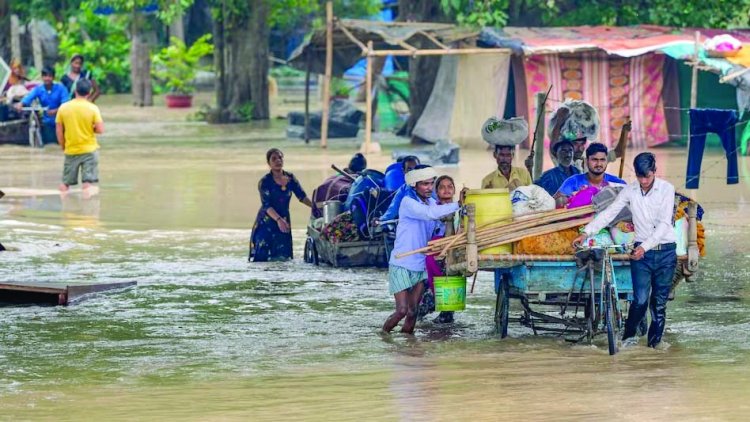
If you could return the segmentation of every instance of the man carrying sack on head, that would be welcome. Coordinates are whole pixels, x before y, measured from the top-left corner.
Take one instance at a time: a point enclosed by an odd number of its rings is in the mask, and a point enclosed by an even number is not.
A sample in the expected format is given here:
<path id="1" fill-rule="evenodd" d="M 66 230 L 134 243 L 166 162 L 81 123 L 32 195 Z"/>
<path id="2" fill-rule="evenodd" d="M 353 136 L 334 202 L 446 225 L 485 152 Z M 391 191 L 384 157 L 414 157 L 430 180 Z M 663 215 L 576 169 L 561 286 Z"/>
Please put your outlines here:
<path id="1" fill-rule="evenodd" d="M 497 163 L 498 168 L 483 178 L 482 183 L 482 189 L 498 189 L 507 188 L 510 192 L 520 186 L 527 186 L 532 184 L 532 180 L 528 170 L 522 167 L 517 167 L 512 165 L 515 153 L 515 147 L 529 137 L 528 124 L 521 118 L 516 118 L 501 120 L 489 118 L 482 127 L 482 138 L 493 147 L 493 156 Z"/>
<path id="2" fill-rule="evenodd" d="M 438 205 L 432 195 L 437 174 L 431 166 L 419 165 L 405 175 L 406 184 L 410 186 L 399 207 L 399 222 L 397 226 L 395 243 L 389 261 L 389 292 L 394 295 L 396 308 L 384 323 L 383 332 L 390 332 L 402 319 L 406 318 L 400 332 L 412 334 L 416 322 L 419 303 L 424 291 L 427 278 L 425 259 L 425 254 L 414 254 L 397 258 L 401 254 L 426 247 L 438 227 L 438 220 L 457 211 L 460 206 L 458 202 Z"/>

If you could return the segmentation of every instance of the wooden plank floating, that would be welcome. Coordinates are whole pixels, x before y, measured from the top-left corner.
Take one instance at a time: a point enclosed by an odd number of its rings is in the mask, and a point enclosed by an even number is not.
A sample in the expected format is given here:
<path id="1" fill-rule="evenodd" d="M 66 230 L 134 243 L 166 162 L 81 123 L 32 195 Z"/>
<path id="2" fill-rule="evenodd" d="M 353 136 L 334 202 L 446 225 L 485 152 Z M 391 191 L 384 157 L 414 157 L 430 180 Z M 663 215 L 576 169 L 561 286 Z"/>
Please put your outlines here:
<path id="1" fill-rule="evenodd" d="M 136 281 L 129 281 L 127 282 L 80 284 L 50 283 L 20 282 L 0 282 L 0 303 L 7 304 L 36 304 L 59 305 L 65 306 L 77 303 L 89 297 L 93 294 L 101 292 L 126 289 L 137 285 Z"/>

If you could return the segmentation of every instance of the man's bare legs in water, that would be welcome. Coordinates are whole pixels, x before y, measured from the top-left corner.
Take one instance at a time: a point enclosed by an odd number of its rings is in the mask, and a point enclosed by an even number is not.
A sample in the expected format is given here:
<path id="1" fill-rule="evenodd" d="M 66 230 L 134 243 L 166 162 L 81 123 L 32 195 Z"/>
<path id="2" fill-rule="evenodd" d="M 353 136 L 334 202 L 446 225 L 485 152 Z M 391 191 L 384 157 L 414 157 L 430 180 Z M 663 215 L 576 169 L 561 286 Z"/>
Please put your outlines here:
<path id="1" fill-rule="evenodd" d="M 420 281 L 410 289 L 397 292 L 394 296 L 396 303 L 396 311 L 388 317 L 384 324 L 383 329 L 384 332 L 390 332 L 401 320 L 405 318 L 401 331 L 403 333 L 412 334 L 416 323 L 419 302 L 424 292 L 424 282 Z"/>

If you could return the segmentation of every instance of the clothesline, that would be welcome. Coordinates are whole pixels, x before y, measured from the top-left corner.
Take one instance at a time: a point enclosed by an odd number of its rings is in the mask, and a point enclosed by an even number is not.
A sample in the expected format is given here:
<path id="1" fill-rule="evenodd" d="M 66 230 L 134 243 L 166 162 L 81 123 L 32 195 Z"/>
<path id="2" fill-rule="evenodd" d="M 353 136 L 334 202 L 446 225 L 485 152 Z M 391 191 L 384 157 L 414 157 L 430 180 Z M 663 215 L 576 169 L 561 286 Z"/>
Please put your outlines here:
<path id="1" fill-rule="evenodd" d="M 653 109 L 661 108 L 665 110 L 670 110 L 689 111 L 691 108 L 676 107 L 666 106 L 640 105 L 615 106 L 609 105 L 593 105 L 589 103 L 593 108 L 598 109 L 628 108 L 632 108 Z M 548 98 L 547 100 L 552 102 L 563 103 L 568 100 L 563 100 L 552 98 Z M 547 109 L 544 114 L 553 114 L 557 110 Z M 710 107 L 696 107 L 696 109 L 704 109 Z"/>

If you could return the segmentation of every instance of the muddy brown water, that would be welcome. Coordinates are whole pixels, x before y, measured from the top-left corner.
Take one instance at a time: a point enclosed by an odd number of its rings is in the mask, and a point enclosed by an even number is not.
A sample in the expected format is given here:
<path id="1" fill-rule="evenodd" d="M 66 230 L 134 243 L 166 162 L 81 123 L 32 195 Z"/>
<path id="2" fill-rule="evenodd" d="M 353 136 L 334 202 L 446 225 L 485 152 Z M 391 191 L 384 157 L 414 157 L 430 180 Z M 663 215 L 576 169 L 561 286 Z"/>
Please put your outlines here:
<path id="1" fill-rule="evenodd" d="M 726 186 L 720 151 L 708 151 L 698 198 L 705 208 L 709 255 L 701 262 L 700 281 L 680 288 L 677 299 L 669 304 L 665 351 L 636 347 L 610 358 L 603 338 L 590 345 L 574 345 L 552 336 L 533 336 L 529 330 L 512 324 L 509 338 L 501 341 L 491 333 L 494 299 L 490 273 L 481 273 L 467 307 L 450 327 L 421 322 L 414 337 L 378 335 L 378 329 L 393 307 L 384 270 L 315 268 L 300 261 L 308 210 L 296 203 L 292 207 L 296 259 L 286 263 L 250 264 L 246 262 L 248 233 L 258 207 L 257 180 L 267 171 L 263 152 L 272 145 L 286 151 L 286 168 L 295 173 L 309 193 L 329 173 L 332 161 L 343 166 L 356 147 L 356 141 L 334 141 L 328 150 L 282 138 L 284 123 L 214 127 L 183 121 L 184 115 L 105 105 L 108 134 L 101 139 L 101 194 L 93 199 L 47 194 L 58 182 L 63 157 L 55 147 L 38 150 L 0 146 L 0 189 L 14 187 L 16 192 L 0 201 L 0 242 L 14 250 L 0 253 L 0 280 L 69 281 L 137 280 L 137 289 L 98 296 L 73 307 L 0 307 L 0 420 L 355 420 L 527 419 L 532 420 L 746 420 L 750 407 L 750 228 L 750 159 L 740 158 L 740 185 Z M 461 165 L 439 169 L 454 176 L 458 185 L 477 187 L 483 175 L 494 169 L 492 159 L 483 149 L 463 149 Z M 685 158 L 683 149 L 657 149 L 659 172 L 678 187 L 684 186 Z M 369 157 L 371 167 L 383 169 L 389 162 L 388 151 L 404 146 L 384 139 L 385 154 Z"/>

